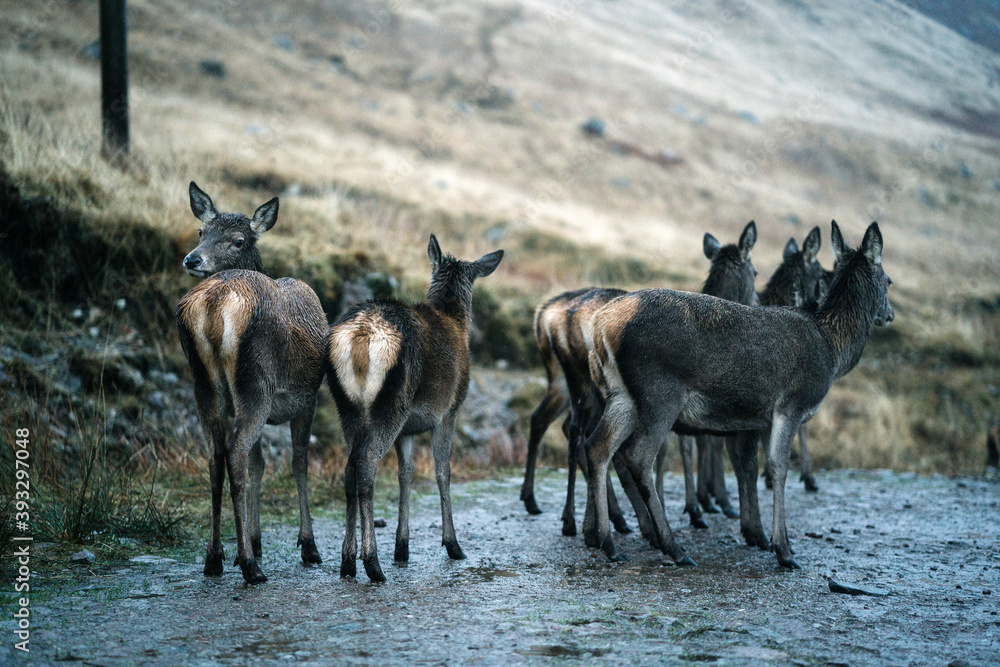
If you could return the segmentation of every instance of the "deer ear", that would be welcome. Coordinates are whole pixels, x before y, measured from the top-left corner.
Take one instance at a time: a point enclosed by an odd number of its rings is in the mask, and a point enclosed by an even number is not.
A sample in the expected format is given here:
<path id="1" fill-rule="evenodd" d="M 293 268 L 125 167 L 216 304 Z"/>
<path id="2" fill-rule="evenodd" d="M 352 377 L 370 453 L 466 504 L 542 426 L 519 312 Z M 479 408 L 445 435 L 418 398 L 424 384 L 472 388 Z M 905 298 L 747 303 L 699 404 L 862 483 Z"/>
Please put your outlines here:
<path id="1" fill-rule="evenodd" d="M 206 224 L 210 223 L 219 215 L 210 197 L 198 187 L 194 181 L 191 181 L 189 187 L 190 206 L 192 211 L 196 218 Z"/>
<path id="2" fill-rule="evenodd" d="M 440 265 L 442 258 L 442 252 L 438 242 L 434 234 L 431 234 L 428 246 L 428 256 L 432 266 L 432 270 L 436 271 Z"/>
<path id="3" fill-rule="evenodd" d="M 748 259 L 751 255 L 752 248 L 755 244 L 757 237 L 757 232 L 754 220 L 750 221 L 743 231 L 739 240 L 739 249 L 744 259 Z"/>
<path id="4" fill-rule="evenodd" d="M 782 261 L 785 262 L 789 261 L 791 257 L 800 252 L 799 246 L 794 238 L 790 238 L 786 244 L 783 251 L 783 256 Z"/>
<path id="5" fill-rule="evenodd" d="M 863 238 L 861 250 L 871 263 L 878 265 L 881 264 L 882 259 L 883 239 L 878 226 L 877 222 L 873 222 L 868 228 Z"/>
<path id="6" fill-rule="evenodd" d="M 277 221 L 279 206 L 279 201 L 277 197 L 274 197 L 256 210 L 251 220 L 251 227 L 258 236 L 271 229 Z"/>
<path id="7" fill-rule="evenodd" d="M 712 260 L 721 247 L 720 242 L 711 234 L 706 232 L 703 238 L 703 251 L 706 257 L 710 260 Z"/>
<path id="8" fill-rule="evenodd" d="M 473 263 L 477 277 L 484 277 L 490 275 L 498 266 L 504 255 L 504 250 L 497 250 L 482 257 Z"/>
<path id="9" fill-rule="evenodd" d="M 804 258 L 807 264 L 815 260 L 821 247 L 821 235 L 819 227 L 817 226 L 810 231 L 804 242 L 803 247 Z"/>
<path id="10" fill-rule="evenodd" d="M 841 257 L 850 251 L 850 249 L 845 242 L 838 225 L 834 219 L 831 223 L 831 244 L 835 262 L 840 261 Z"/>

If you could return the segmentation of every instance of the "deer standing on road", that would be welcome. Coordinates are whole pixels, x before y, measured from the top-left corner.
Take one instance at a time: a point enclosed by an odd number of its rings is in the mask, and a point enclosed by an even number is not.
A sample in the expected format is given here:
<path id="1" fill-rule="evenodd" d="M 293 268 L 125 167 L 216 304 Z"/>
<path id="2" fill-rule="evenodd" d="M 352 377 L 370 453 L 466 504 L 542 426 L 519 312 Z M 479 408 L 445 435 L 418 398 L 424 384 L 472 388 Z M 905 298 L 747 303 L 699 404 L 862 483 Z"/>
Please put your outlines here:
<path id="1" fill-rule="evenodd" d="M 278 217 L 278 201 L 276 197 L 259 207 L 251 218 L 239 213 L 218 213 L 210 197 L 191 182 L 189 192 L 192 213 L 203 222 L 199 245 L 183 259 L 188 274 L 204 279 L 182 298 L 176 309 L 175 320 L 180 340 L 192 372 L 196 402 L 203 431 L 211 449 L 209 464 L 212 500 L 211 535 L 205 560 L 204 575 L 221 576 L 224 556 L 220 533 L 223 478 L 228 473 L 236 526 L 237 550 L 236 560 L 247 583 L 261 583 L 267 580 L 257 560 L 262 555 L 259 510 L 260 485 L 264 467 L 260 438 L 264 425 L 290 422 L 293 449 L 292 468 L 297 487 L 300 516 L 298 542 L 304 563 L 321 563 L 309 515 L 307 481 L 309 440 L 322 373 L 326 318 L 316 294 L 304 282 L 289 278 L 274 280 L 266 272 L 256 245 L 260 235 L 272 228 Z"/>
<path id="2" fill-rule="evenodd" d="M 610 459 L 623 444 L 627 464 L 648 507 L 662 550 L 680 564 L 691 562 L 674 539 L 653 485 L 652 466 L 660 444 L 676 424 L 703 431 L 738 434 L 730 450 L 739 483 L 741 528 L 747 543 L 775 549 L 780 566 L 799 568 L 792 556 L 785 522 L 784 491 L 791 441 L 802 422 L 814 414 L 834 381 L 855 367 L 875 326 L 888 324 L 895 317 L 887 295 L 891 282 L 882 267 L 883 239 L 876 222 L 870 225 L 857 252 L 847 247 L 835 221 L 832 225 L 832 243 L 837 261 L 828 291 L 813 312 L 781 307 L 751 307 L 708 296 L 661 289 L 642 290 L 616 299 L 595 314 L 592 378 L 606 400 L 601 420 L 586 444 L 590 475 L 583 535 L 588 546 L 602 548 L 611 561 L 624 559 L 611 538 L 604 485 L 592 483 L 606 476 Z M 772 537 L 769 543 L 761 527 L 756 492 L 758 431 L 769 433 L 768 457 L 774 482 Z"/>
<path id="3" fill-rule="evenodd" d="M 433 273 L 425 302 L 410 306 L 394 300 L 365 301 L 350 308 L 329 330 L 327 349 L 327 379 L 338 409 L 349 452 L 345 473 L 347 516 L 340 573 L 342 577 L 355 576 L 357 552 L 356 525 L 359 512 L 361 527 L 361 560 L 371 581 L 386 580 L 379 563 L 374 532 L 373 496 L 378 463 L 394 444 L 399 462 L 399 514 L 394 557 L 399 563 L 409 560 L 409 497 L 413 474 L 413 436 L 429 430 L 442 511 L 442 541 L 452 559 L 466 558 L 455 536 L 450 497 L 450 451 L 457 413 L 465 398 L 469 382 L 469 334 L 473 281 L 491 274 L 504 256 L 501 249 L 470 263 L 442 253 L 436 238 L 431 234 L 428 251 Z"/>

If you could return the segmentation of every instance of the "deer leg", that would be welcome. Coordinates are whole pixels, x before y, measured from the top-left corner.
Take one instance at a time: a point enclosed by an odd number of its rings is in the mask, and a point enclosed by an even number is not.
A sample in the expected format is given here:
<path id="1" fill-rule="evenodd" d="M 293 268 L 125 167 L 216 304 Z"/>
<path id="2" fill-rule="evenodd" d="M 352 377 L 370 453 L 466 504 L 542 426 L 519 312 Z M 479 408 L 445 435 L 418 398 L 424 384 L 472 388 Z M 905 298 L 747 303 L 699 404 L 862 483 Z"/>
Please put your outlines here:
<path id="1" fill-rule="evenodd" d="M 723 456 L 724 438 L 711 437 L 712 464 L 713 468 L 712 479 L 712 493 L 719 508 L 726 517 L 735 519 L 739 517 L 739 513 L 733 508 L 726 487 Z"/>
<path id="2" fill-rule="evenodd" d="M 357 495 L 361 535 L 360 556 L 367 575 L 372 582 L 384 582 L 386 578 L 382 571 L 377 554 L 377 546 L 374 528 L 374 496 L 376 480 L 377 465 L 396 438 L 392 436 L 387 438 L 383 435 L 373 439 L 369 446 L 358 459 L 357 480 Z"/>
<path id="3" fill-rule="evenodd" d="M 696 497 L 693 467 L 693 456 L 694 438 L 690 436 L 679 436 L 679 444 L 684 471 L 685 489 L 685 512 L 689 515 L 692 526 L 699 529 L 707 529 L 708 525 L 703 519 L 701 510 Z"/>
<path id="4" fill-rule="evenodd" d="M 610 532 L 607 498 L 606 479 L 611 458 L 634 428 L 635 420 L 635 406 L 630 398 L 618 395 L 611 398 L 604 411 L 597 427 L 588 440 L 585 449 L 589 467 L 587 512 L 584 525 L 584 535 L 587 546 L 601 548 L 611 561 L 623 561 L 628 559 L 617 550 Z"/>
<path id="5" fill-rule="evenodd" d="M 712 453 L 713 439 L 709 436 L 700 435 L 695 438 L 697 446 L 697 467 L 698 471 L 696 496 L 699 504 L 706 513 L 719 513 L 719 509 L 712 503 L 711 491 L 714 481 L 713 477 L 714 469 L 712 463 Z"/>
<path id="6" fill-rule="evenodd" d="M 308 488 L 308 451 L 315 407 L 307 413 L 292 419 L 290 424 L 292 439 L 292 470 L 297 489 L 299 509 L 299 529 L 297 544 L 300 548 L 300 556 L 303 563 L 318 564 L 323 561 L 316 546 L 309 507 Z"/>
<path id="7" fill-rule="evenodd" d="M 655 545 L 659 547 L 664 554 L 669 555 L 679 566 L 695 566 L 694 562 L 675 541 L 661 503 L 656 495 L 652 469 L 654 460 L 660 443 L 664 441 L 669 433 L 670 424 L 655 424 L 640 434 L 635 435 L 623 450 L 628 468 L 651 518 L 657 539 Z"/>
<path id="8" fill-rule="evenodd" d="M 240 565 L 245 581 L 250 584 L 264 583 L 267 579 L 255 558 L 252 549 L 248 514 L 247 481 L 250 450 L 260 437 L 270 406 L 255 406 L 252 410 L 237 408 L 237 414 L 232 431 L 226 445 L 226 461 L 235 521 L 237 544 L 237 556 L 234 564 Z"/>
<path id="9" fill-rule="evenodd" d="M 801 569 L 798 563 L 793 559 L 786 528 L 784 500 L 784 489 L 792 441 L 801 422 L 783 415 L 775 415 L 772 422 L 772 428 L 768 455 L 773 477 L 773 497 L 772 547 L 775 551 L 780 565 L 792 569 Z"/>
<path id="10" fill-rule="evenodd" d="M 414 474 L 413 453 L 413 436 L 401 436 L 396 439 L 395 446 L 398 463 L 399 503 L 398 523 L 397 527 L 394 558 L 395 562 L 407 562 L 409 558 L 409 527 L 408 522 L 410 499 L 410 493 Z"/>
<path id="11" fill-rule="evenodd" d="M 224 434 L 224 424 L 220 417 L 209 428 L 211 435 L 210 440 L 213 448 L 209 460 L 209 475 L 211 483 L 211 535 L 205 559 L 204 574 L 208 576 L 220 576 L 223 572 L 224 551 L 221 541 L 221 511 L 224 481 L 226 470 L 226 463 Z"/>
<path id="12" fill-rule="evenodd" d="M 524 503 L 528 514 L 537 514 L 541 513 L 534 496 L 534 478 L 536 463 L 543 435 L 551 424 L 566 408 L 566 398 L 558 389 L 554 383 L 550 383 L 546 395 L 531 416 L 530 431 L 527 450 L 527 458 L 524 481 L 522 485 L 520 498 Z"/>
<path id="13" fill-rule="evenodd" d="M 577 467 L 579 463 L 586 477 L 586 463 L 581 455 L 583 446 L 580 425 L 580 411 L 575 403 L 567 422 L 569 424 L 567 436 L 568 442 L 568 470 L 566 498 L 562 515 L 562 536 L 575 536 L 577 532 L 575 518 L 575 488 Z"/>
<path id="14" fill-rule="evenodd" d="M 342 547 L 342 558 L 340 570 L 340 578 L 356 577 L 357 540 L 356 536 L 358 507 L 358 474 L 359 460 L 363 454 L 363 450 L 369 446 L 367 438 L 359 443 L 352 432 L 345 432 L 345 439 L 348 444 L 348 459 L 345 467 L 344 480 L 345 487 L 346 507 L 345 535 Z"/>
<path id="15" fill-rule="evenodd" d="M 757 452 L 759 439 L 758 432 L 740 432 L 734 439 L 725 439 L 736 474 L 738 484 L 741 532 L 747 545 L 767 549 L 771 546 L 761 524 L 757 492 Z"/>
<path id="16" fill-rule="evenodd" d="M 656 473 L 655 482 L 656 493 L 660 499 L 661 505 L 665 505 L 663 483 L 668 451 L 668 441 L 665 439 L 661 444 L 658 450 L 654 464 Z"/>
<path id="17" fill-rule="evenodd" d="M 442 518 L 442 543 L 446 548 L 450 558 L 460 560 L 466 557 L 457 540 L 453 521 L 450 491 L 450 460 L 451 446 L 455 425 L 455 415 L 446 415 L 443 421 L 433 430 L 431 441 L 435 467 L 435 475 L 441 500 Z"/>
<path id="18" fill-rule="evenodd" d="M 248 459 L 249 473 L 249 491 L 247 500 L 248 508 L 248 524 L 250 532 L 250 541 L 253 555 L 255 559 L 260 559 L 262 555 L 260 520 L 260 495 L 261 483 L 265 465 L 260 437 L 253 444 L 250 450 Z"/>
<path id="19" fill-rule="evenodd" d="M 624 491 L 635 511 L 641 534 L 652 546 L 659 548 L 659 541 L 645 502 L 642 497 L 624 458 L 623 449 L 630 445 L 627 439 L 617 453 L 612 457 L 612 461 Z M 611 497 L 609 494 L 609 515 L 611 512 Z"/>
<path id="20" fill-rule="evenodd" d="M 798 433 L 800 452 L 800 479 L 804 484 L 806 491 L 814 493 L 818 492 L 819 488 L 811 469 L 811 462 L 807 444 L 807 423 L 803 422 L 798 429 Z"/>

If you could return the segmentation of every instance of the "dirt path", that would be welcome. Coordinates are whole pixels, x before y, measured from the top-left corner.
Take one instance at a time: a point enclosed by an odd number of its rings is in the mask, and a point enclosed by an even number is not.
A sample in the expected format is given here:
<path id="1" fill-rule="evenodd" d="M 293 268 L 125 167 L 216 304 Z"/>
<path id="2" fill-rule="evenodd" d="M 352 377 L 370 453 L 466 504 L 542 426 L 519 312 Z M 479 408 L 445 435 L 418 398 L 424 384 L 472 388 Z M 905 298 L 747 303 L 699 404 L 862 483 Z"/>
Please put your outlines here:
<path id="1" fill-rule="evenodd" d="M 824 474 L 819 495 L 806 495 L 798 484 L 788 486 L 789 528 L 802 572 L 780 571 L 772 554 L 741 546 L 737 522 L 710 515 L 710 531 L 693 531 L 676 511 L 669 514 L 680 541 L 699 566 L 680 570 L 633 534 L 618 538 L 631 563 L 612 564 L 577 538 L 561 537 L 559 513 L 564 476 L 553 472 L 540 479 L 538 498 L 545 514 L 528 517 L 518 500 L 519 478 L 455 485 L 456 527 L 468 560 L 449 562 L 440 543 L 438 499 L 431 486 L 421 486 L 411 514 L 411 562 L 406 568 L 391 565 L 395 510 L 382 508 L 390 526 L 376 530 L 388 582 L 380 585 L 338 578 L 341 522 L 322 517 L 315 528 L 325 562 L 316 569 L 298 564 L 294 527 L 274 526 L 264 532 L 266 585 L 245 588 L 237 568 L 229 568 L 221 579 L 205 579 L 197 563 L 152 558 L 151 562 L 96 566 L 56 586 L 44 572 L 37 580 L 32 655 L 45 661 L 70 660 L 91 664 L 247 664 L 282 660 L 321 664 L 470 664 L 544 663 L 555 657 L 583 656 L 610 663 L 821 664 L 998 664 L 1000 654 L 1000 484 L 980 480 L 913 477 L 889 473 L 848 471 Z M 889 593 L 885 598 L 830 593 L 827 578 Z M 668 478 L 668 509 L 682 507 L 680 477 Z M 9 638 L 0 651 L 0 663 L 14 654 Z M 230 535 L 226 553 L 235 553 Z"/>

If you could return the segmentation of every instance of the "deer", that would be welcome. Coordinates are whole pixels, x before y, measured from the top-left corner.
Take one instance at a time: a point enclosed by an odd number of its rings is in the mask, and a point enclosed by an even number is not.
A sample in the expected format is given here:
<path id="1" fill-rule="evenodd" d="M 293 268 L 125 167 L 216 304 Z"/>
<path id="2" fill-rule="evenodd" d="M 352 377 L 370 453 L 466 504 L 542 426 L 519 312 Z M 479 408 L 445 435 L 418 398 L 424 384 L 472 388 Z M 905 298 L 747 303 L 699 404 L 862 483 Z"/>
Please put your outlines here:
<path id="1" fill-rule="evenodd" d="M 293 278 L 272 279 L 265 269 L 256 243 L 276 223 L 280 204 L 276 196 L 255 210 L 252 218 L 240 213 L 219 213 L 209 196 L 192 181 L 188 189 L 192 213 L 202 222 L 199 244 L 182 261 L 187 274 L 203 279 L 180 300 L 175 312 L 175 325 L 193 377 L 195 399 L 202 429 L 211 449 L 208 472 L 211 482 L 211 532 L 203 569 L 206 576 L 222 576 L 224 555 L 220 533 L 221 511 L 224 476 L 228 474 L 236 527 L 237 551 L 235 561 L 248 585 L 268 581 L 258 562 L 262 555 L 259 505 L 261 481 L 265 465 L 259 440 L 265 424 L 290 424 L 292 443 L 292 470 L 298 492 L 299 514 L 298 544 L 304 564 L 319 564 L 322 560 L 315 543 L 309 507 L 307 481 L 309 440 L 322 376 L 327 320 L 318 298 L 310 286 Z"/>
<path id="2" fill-rule="evenodd" d="M 535 311 L 534 328 L 537 346 L 547 377 L 546 393 L 531 417 L 525 474 L 520 496 L 529 514 L 541 514 L 534 493 L 534 475 L 541 439 L 550 424 L 568 409 L 570 413 L 562 426 L 568 441 L 568 472 L 567 495 L 562 516 L 562 535 L 576 536 L 575 505 L 575 482 L 577 465 L 586 466 L 586 460 L 582 455 L 583 431 L 594 409 L 591 399 L 589 371 L 585 336 L 593 313 L 612 299 L 625 294 L 623 289 L 589 287 L 562 293 L 540 305 Z M 631 532 L 622 514 L 608 476 L 607 483 L 610 518 L 619 533 Z M 619 478 L 627 493 L 633 492 L 630 478 Z"/>
<path id="3" fill-rule="evenodd" d="M 799 426 L 815 413 L 834 381 L 855 368 L 875 327 L 890 324 L 895 316 L 888 297 L 891 282 L 882 265 L 883 238 L 876 221 L 870 224 L 857 251 L 848 247 L 835 220 L 831 236 L 836 263 L 828 290 L 815 309 L 748 306 L 710 296 L 663 289 L 647 289 L 613 299 L 594 315 L 594 345 L 590 360 L 592 379 L 606 402 L 601 418 L 586 444 L 589 469 L 587 508 L 583 529 L 586 546 L 600 548 L 611 561 L 628 560 L 616 547 L 609 530 L 607 502 L 601 485 L 592 483 L 606 475 L 610 458 L 622 447 L 629 468 L 647 505 L 662 551 L 681 565 L 691 560 L 675 541 L 652 483 L 652 464 L 665 435 L 678 427 L 736 436 L 729 447 L 739 486 L 741 531 L 748 544 L 775 550 L 780 567 L 800 569 L 792 555 L 785 519 L 784 488 L 791 443 Z M 756 493 L 758 431 L 768 436 L 767 456 L 773 479 L 773 522 L 770 542 L 762 530 Z"/>
<path id="4" fill-rule="evenodd" d="M 804 308 L 814 307 L 818 302 L 829 278 L 817 258 L 821 245 L 821 234 L 818 226 L 812 229 L 805 239 L 801 251 L 794 238 L 790 238 L 783 251 L 783 260 L 769 280 L 760 295 L 760 304 L 766 306 L 788 306 Z M 804 421 L 798 431 L 798 438 L 800 454 L 800 479 L 807 492 L 816 493 L 819 489 L 811 468 L 811 461 L 807 445 L 807 427 Z M 771 485 L 769 470 L 765 467 L 764 477 L 769 489 Z"/>
<path id="5" fill-rule="evenodd" d="M 722 454 L 723 440 L 718 436 L 702 433 L 695 435 L 678 435 L 685 480 L 685 510 L 693 527 L 700 529 L 707 529 L 701 510 L 710 513 L 717 513 L 721 510 L 727 517 L 736 518 L 739 514 L 732 508 L 725 485 Z M 703 286 L 702 293 L 749 305 L 756 305 L 759 299 L 754 286 L 758 273 L 751 260 L 752 250 L 756 242 L 757 234 L 755 222 L 751 220 L 745 227 L 737 243 L 724 246 L 709 232 L 703 236 L 703 252 L 711 263 L 709 274 Z M 656 491 L 663 504 L 663 479 L 667 448 L 666 440 L 661 446 L 655 460 L 656 480 Z M 694 442 L 697 446 L 698 478 L 695 486 L 692 465 Z M 713 495 L 718 503 L 718 509 L 711 501 Z"/>
<path id="6" fill-rule="evenodd" d="M 328 385 L 336 403 L 349 453 L 344 475 L 347 504 L 346 528 L 340 571 L 341 578 L 356 576 L 358 514 L 361 526 L 361 559 L 370 581 L 383 583 L 386 579 L 379 562 L 374 531 L 373 497 L 378 463 L 394 445 L 399 463 L 399 509 L 394 558 L 396 562 L 409 561 L 409 499 L 413 476 L 413 436 L 429 431 L 442 513 L 442 542 L 450 558 L 460 560 L 466 558 L 455 535 L 450 496 L 450 454 L 457 414 L 467 394 L 470 371 L 469 333 L 473 282 L 492 273 L 500 263 L 504 251 L 497 250 L 469 263 L 443 253 L 433 233 L 427 248 L 433 275 L 424 301 L 411 306 L 396 300 L 370 300 L 352 306 L 328 330 L 325 367 Z"/>

